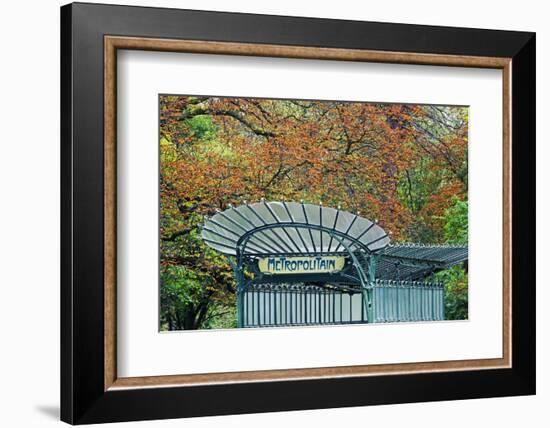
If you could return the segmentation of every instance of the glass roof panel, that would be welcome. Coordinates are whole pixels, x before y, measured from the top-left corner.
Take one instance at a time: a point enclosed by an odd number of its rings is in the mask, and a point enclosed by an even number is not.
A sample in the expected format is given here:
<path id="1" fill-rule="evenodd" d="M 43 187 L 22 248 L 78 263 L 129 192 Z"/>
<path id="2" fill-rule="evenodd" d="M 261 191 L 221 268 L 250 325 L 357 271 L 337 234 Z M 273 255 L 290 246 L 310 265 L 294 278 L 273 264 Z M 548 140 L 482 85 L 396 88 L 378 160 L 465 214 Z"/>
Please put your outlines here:
<path id="1" fill-rule="evenodd" d="M 254 252 L 258 254 L 316 254 L 336 251 L 341 252 L 347 251 L 341 241 L 355 250 L 361 247 L 365 252 L 381 249 L 389 243 L 389 238 L 383 229 L 369 220 L 348 212 L 318 205 L 290 202 L 262 202 L 247 204 L 236 207 L 230 207 L 223 212 L 219 212 L 205 221 L 202 235 L 208 245 L 226 254 L 234 255 L 240 238 L 249 236 L 245 248 L 249 249 L 247 253 Z"/>

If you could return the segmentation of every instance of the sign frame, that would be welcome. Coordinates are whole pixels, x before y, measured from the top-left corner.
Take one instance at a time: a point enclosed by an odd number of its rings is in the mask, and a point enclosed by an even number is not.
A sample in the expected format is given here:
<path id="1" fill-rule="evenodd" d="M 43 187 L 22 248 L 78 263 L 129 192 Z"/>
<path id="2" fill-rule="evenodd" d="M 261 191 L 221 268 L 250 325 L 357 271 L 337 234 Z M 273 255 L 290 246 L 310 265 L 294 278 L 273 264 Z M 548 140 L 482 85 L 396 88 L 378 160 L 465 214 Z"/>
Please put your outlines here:
<path id="1" fill-rule="evenodd" d="M 259 259 L 258 264 L 259 271 L 264 274 L 277 275 L 286 275 L 291 274 L 295 275 L 304 274 L 327 274 L 340 272 L 344 269 L 346 261 L 345 256 L 322 256 L 300 257 L 283 257 L 263 257 Z"/>

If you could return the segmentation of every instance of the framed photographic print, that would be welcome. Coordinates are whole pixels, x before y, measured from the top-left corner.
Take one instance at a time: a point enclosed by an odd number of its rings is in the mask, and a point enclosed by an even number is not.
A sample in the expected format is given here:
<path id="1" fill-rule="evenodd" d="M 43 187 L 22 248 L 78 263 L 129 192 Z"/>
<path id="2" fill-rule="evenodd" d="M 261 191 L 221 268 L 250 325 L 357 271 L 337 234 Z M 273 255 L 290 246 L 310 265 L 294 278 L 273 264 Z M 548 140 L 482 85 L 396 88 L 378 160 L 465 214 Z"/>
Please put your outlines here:
<path id="1" fill-rule="evenodd" d="M 74 424 L 535 394 L 535 195 L 535 35 L 531 33 L 75 3 L 61 8 L 62 191 L 61 396 L 62 420 Z"/>

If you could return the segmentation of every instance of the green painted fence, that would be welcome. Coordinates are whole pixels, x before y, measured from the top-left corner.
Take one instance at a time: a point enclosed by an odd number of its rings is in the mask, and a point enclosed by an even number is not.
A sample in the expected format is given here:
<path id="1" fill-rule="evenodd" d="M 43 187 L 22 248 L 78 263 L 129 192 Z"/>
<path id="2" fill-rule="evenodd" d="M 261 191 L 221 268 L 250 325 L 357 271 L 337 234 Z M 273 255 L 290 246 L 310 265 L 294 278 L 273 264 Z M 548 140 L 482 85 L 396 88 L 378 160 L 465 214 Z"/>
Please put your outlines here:
<path id="1" fill-rule="evenodd" d="M 444 320 L 444 289 L 442 284 L 436 283 L 400 281 L 376 280 L 372 286 L 362 292 L 356 289 L 345 289 L 329 286 L 325 287 L 300 284 L 250 284 L 239 300 L 242 306 L 239 311 L 243 327 L 261 327 L 317 325 L 397 322 L 430 321 Z M 368 303 L 370 297 L 371 303 L 370 309 Z"/>
<path id="2" fill-rule="evenodd" d="M 444 304 L 444 289 L 443 284 L 411 281 L 376 280 L 373 289 L 373 323 L 389 322 L 436 321 L 445 319 Z"/>

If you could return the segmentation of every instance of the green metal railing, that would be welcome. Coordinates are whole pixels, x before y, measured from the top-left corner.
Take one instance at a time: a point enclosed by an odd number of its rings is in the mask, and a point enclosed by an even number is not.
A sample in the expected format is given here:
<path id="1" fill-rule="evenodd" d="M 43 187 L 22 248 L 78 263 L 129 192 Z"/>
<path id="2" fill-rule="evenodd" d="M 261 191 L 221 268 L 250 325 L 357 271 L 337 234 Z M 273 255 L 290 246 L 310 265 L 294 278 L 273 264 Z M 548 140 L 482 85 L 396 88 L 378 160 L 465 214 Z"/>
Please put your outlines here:
<path id="1" fill-rule="evenodd" d="M 445 319 L 444 302 L 444 289 L 443 284 L 412 281 L 404 281 L 376 280 L 373 287 L 373 296 L 372 300 L 373 308 L 373 322 L 379 323 L 384 322 L 417 321 L 436 321 Z"/>
<path id="2" fill-rule="evenodd" d="M 350 324 L 372 322 L 376 323 L 414 321 L 432 321 L 444 319 L 444 290 L 442 284 L 421 282 L 376 280 L 366 291 L 370 293 L 370 308 L 368 298 L 358 289 L 344 289 L 335 287 L 298 284 L 251 284 L 242 293 L 241 303 L 242 327 L 294 326 L 313 325 Z"/>
<path id="3" fill-rule="evenodd" d="M 243 297 L 243 327 L 295 326 L 306 325 L 345 324 L 364 322 L 364 315 L 361 309 L 361 293 L 352 293 L 340 290 L 317 286 L 280 284 L 258 284 L 249 286 Z"/>

